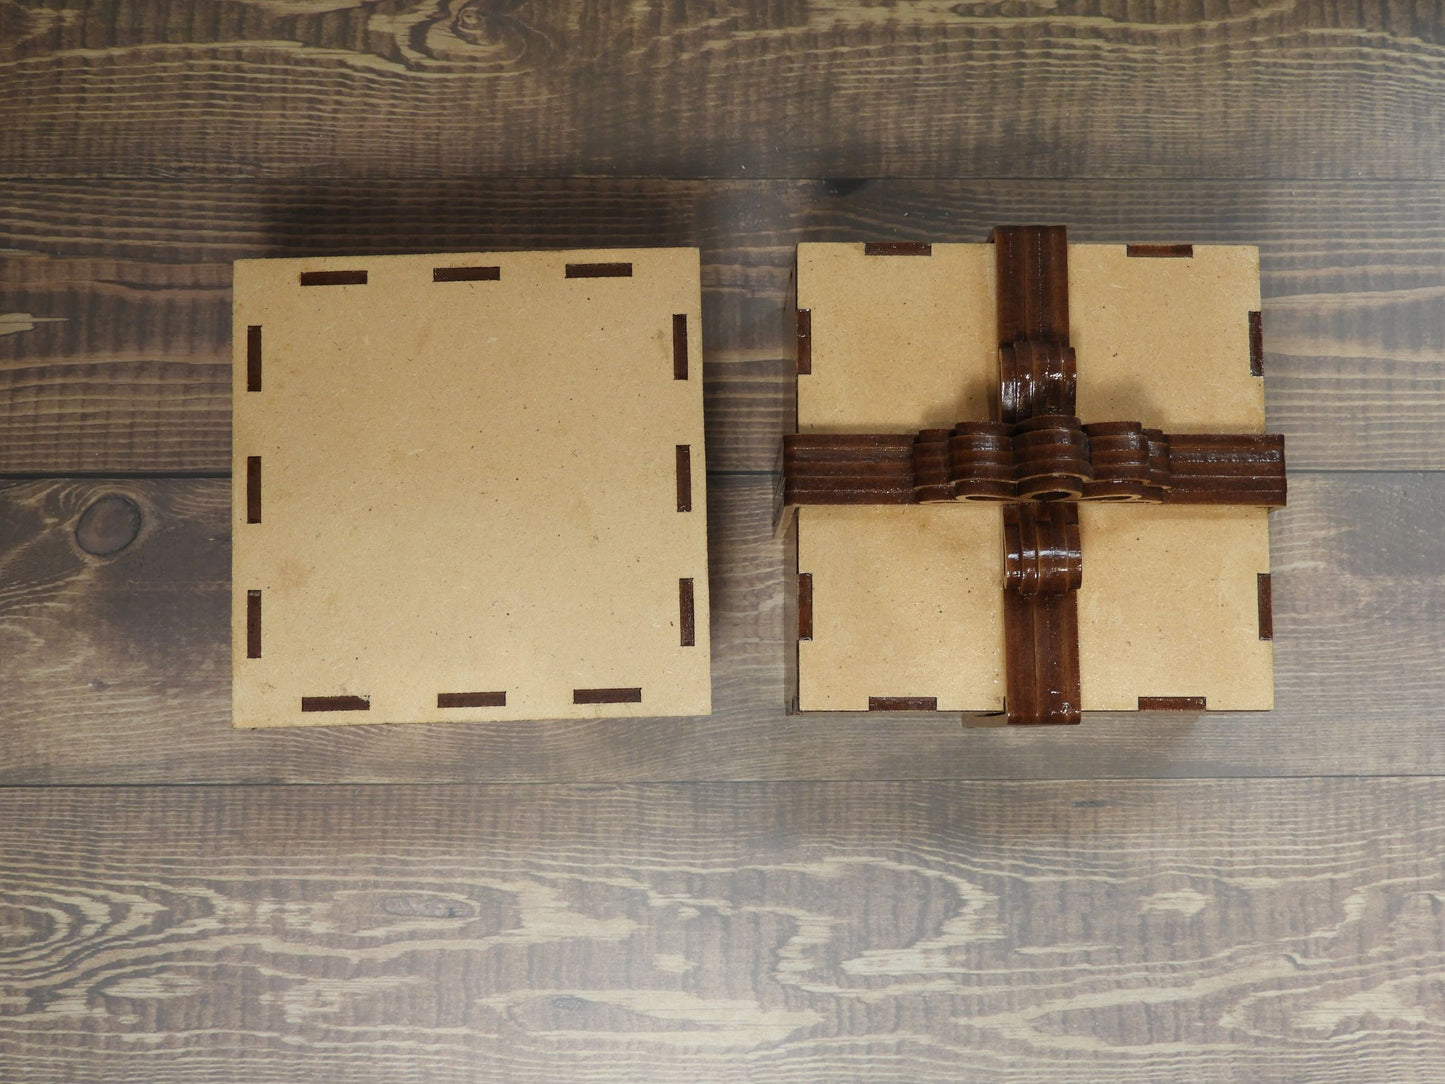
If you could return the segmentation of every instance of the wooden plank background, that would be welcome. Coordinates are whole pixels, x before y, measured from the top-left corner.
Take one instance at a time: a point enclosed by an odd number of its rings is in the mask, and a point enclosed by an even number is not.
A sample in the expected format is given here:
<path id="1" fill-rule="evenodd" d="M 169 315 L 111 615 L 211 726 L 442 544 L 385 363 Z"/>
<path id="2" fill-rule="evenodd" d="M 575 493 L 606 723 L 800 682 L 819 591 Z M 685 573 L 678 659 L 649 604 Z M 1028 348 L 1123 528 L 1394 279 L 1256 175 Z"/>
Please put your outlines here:
<path id="1" fill-rule="evenodd" d="M 563 3 L 557 0 L 0 0 L 0 1082 L 580 1081 L 1437 1081 L 1445 1079 L 1445 870 L 1441 869 L 1445 573 L 1445 4 L 1384 0 L 1363 4 L 984 0 Z M 1076 240 L 1252 243 L 1261 246 L 1269 426 L 1288 435 L 1292 502 L 1273 522 L 1278 710 L 1260 715 L 1095 717 L 1076 730 L 963 730 L 947 717 L 783 716 L 783 556 L 768 530 L 770 468 L 792 412 L 785 305 L 792 249 L 800 240 L 981 240 L 994 223 L 1064 221 Z M 702 248 L 716 714 L 700 719 L 232 732 L 227 721 L 230 261 L 243 257 L 675 243 Z M 120 495 L 141 513 L 137 541 L 108 557 L 84 552 L 75 535 L 83 512 Z"/>

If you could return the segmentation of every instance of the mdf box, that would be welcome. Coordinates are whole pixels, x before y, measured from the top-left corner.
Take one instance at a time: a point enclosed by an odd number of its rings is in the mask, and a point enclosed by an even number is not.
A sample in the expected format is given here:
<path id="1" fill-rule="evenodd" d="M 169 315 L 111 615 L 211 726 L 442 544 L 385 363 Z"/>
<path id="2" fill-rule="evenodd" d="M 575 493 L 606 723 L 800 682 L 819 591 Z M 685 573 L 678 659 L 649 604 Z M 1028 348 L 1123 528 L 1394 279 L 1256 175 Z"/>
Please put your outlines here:
<path id="1" fill-rule="evenodd" d="M 677 249 L 467 254 L 242 261 L 235 268 L 233 587 L 233 722 L 240 727 L 709 713 L 711 706 L 698 252 Z"/>
<path id="2" fill-rule="evenodd" d="M 802 244 L 796 252 L 797 434 L 785 439 L 781 498 L 794 646 L 790 660 L 792 706 L 799 711 L 943 710 L 999 716 L 1010 722 L 1079 722 L 1081 710 L 1267 710 L 1273 699 L 1268 509 L 1285 503 L 1283 439 L 1265 434 L 1258 251 L 1240 246 L 1069 244 L 1062 227 L 1007 227 L 985 244 Z"/>

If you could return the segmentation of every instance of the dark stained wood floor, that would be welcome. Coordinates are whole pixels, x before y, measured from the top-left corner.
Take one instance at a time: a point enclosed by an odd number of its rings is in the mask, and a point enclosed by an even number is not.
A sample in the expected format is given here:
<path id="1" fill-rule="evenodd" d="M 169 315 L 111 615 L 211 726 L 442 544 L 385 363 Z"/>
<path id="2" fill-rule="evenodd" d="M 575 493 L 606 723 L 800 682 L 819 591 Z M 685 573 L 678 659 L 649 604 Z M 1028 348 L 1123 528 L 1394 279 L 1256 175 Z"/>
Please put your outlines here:
<path id="1" fill-rule="evenodd" d="M 759 1082 L 1432 1082 L 1445 1080 L 1445 74 L 1445 4 L 1070 0 L 992 2 L 416 0 L 0 0 L 0 1082 L 742 1081 Z M 995 222 L 1064 221 L 1078 240 L 1258 243 L 1262 256 L 1269 423 L 1289 437 L 1291 506 L 1273 520 L 1278 710 L 1192 719 L 1103 715 L 1071 730 L 970 730 L 933 717 L 783 716 L 782 551 L 768 533 L 769 470 L 791 410 L 784 308 L 792 246 L 801 240 L 981 240 Z M 229 263 L 254 256 L 672 243 L 702 247 L 716 715 L 704 719 L 234 732 L 228 726 Z M 108 558 L 76 545 L 79 516 L 112 493 L 142 509 L 138 541 Z"/>

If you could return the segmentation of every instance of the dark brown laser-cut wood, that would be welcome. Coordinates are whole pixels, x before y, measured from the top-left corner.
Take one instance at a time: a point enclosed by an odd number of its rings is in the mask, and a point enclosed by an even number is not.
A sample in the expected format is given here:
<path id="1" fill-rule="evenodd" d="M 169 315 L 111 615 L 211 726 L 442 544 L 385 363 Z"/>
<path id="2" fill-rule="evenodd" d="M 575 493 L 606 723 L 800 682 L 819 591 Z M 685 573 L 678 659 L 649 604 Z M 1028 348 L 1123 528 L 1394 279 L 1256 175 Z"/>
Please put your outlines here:
<path id="1" fill-rule="evenodd" d="M 676 487 L 676 504 L 678 512 L 690 512 L 692 508 L 691 453 L 690 445 L 677 445 L 675 451 Z"/>
<path id="2" fill-rule="evenodd" d="M 309 696 L 301 698 L 301 712 L 311 712 L 369 711 L 371 702 L 365 697 L 350 695 L 335 695 L 333 696 Z"/>
<path id="3" fill-rule="evenodd" d="M 881 712 L 900 711 L 933 711 L 937 709 L 937 697 L 919 696 L 915 697 L 869 697 L 868 710 Z"/>
<path id="4" fill-rule="evenodd" d="M 1264 355 L 1263 336 L 1262 311 L 1251 311 L 1248 316 L 1249 326 L 1250 356 L 1250 371 L 1253 376 L 1263 376 Z"/>
<path id="5" fill-rule="evenodd" d="M 696 623 L 694 593 L 694 582 L 692 578 L 679 578 L 679 622 L 680 646 L 691 647 L 696 645 Z"/>
<path id="6" fill-rule="evenodd" d="M 1273 618 L 1272 575 L 1268 573 L 1258 573 L 1257 578 L 1258 612 L 1258 635 L 1260 640 L 1273 640 Z"/>
<path id="7" fill-rule="evenodd" d="M 261 524 L 262 511 L 261 476 L 262 467 L 260 456 L 247 456 L 246 471 L 246 520 L 248 524 Z"/>
<path id="8" fill-rule="evenodd" d="M 596 263 L 568 263 L 565 268 L 565 278 L 600 278 L 631 277 L 633 273 L 633 265 L 629 262 L 600 262 Z"/>
<path id="9" fill-rule="evenodd" d="M 872 256 L 928 256 L 932 254 L 932 243 L 921 242 L 895 241 L 897 242 L 866 242 L 864 249 L 865 255 Z"/>
<path id="10" fill-rule="evenodd" d="M 368 283 L 368 272 L 364 270 L 330 270 L 326 271 L 300 272 L 299 281 L 301 286 L 363 285 Z"/>
<path id="11" fill-rule="evenodd" d="M 437 693 L 437 708 L 458 708 L 499 707 L 506 706 L 507 693 L 503 691 L 487 691 L 444 693 Z"/>
<path id="12" fill-rule="evenodd" d="M 258 392 L 262 390 L 262 327 L 258 325 L 250 325 L 247 329 L 247 381 L 246 386 L 248 392 Z"/>
<path id="13" fill-rule="evenodd" d="M 482 265 L 480 266 L 440 266 L 433 269 L 433 281 L 439 283 L 484 281 L 500 281 L 501 275 L 500 265 Z"/>
<path id="14" fill-rule="evenodd" d="M 1201 712 L 1206 710 L 1206 698 L 1182 696 L 1170 697 L 1138 697 L 1139 711 L 1160 711 Z"/>
<path id="15" fill-rule="evenodd" d="M 1128 244 L 1126 248 L 1126 255 L 1130 257 L 1145 258 L 1189 258 L 1193 256 L 1193 244 Z"/>
<path id="16" fill-rule="evenodd" d="M 573 701 L 577 704 L 641 703 L 642 699 L 642 690 L 637 687 L 616 687 L 614 688 L 580 688 L 574 690 Z"/>
<path id="17" fill-rule="evenodd" d="M 811 573 L 797 573 L 797 639 L 802 640 L 811 640 L 813 636 L 813 578 Z"/>
<path id="18" fill-rule="evenodd" d="M 805 375 L 812 373 L 811 314 L 811 309 L 798 309 L 796 313 L 795 339 L 796 359 L 796 373 Z"/>
<path id="19" fill-rule="evenodd" d="M 675 380 L 687 380 L 689 376 L 689 358 L 687 318 L 686 314 L 674 314 L 672 320 L 673 344 L 673 375 Z"/>
<path id="20" fill-rule="evenodd" d="M 259 589 L 247 590 L 246 636 L 247 642 L 247 657 L 254 659 L 262 657 L 262 593 Z"/>

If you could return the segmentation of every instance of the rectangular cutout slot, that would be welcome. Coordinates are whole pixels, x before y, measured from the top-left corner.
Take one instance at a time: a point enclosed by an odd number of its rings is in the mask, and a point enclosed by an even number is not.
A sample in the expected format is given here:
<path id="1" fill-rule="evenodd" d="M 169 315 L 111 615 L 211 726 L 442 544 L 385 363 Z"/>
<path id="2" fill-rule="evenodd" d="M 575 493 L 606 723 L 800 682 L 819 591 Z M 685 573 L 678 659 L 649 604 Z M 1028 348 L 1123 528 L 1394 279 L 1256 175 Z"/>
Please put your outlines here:
<path id="1" fill-rule="evenodd" d="M 252 659 L 261 658 L 261 631 L 262 601 L 260 590 L 247 590 L 246 629 L 247 657 Z"/>
<path id="2" fill-rule="evenodd" d="M 797 636 L 799 640 L 811 641 L 813 637 L 813 585 L 811 573 L 799 573 L 797 579 L 797 608 L 798 623 Z"/>
<path id="3" fill-rule="evenodd" d="M 300 286 L 356 285 L 367 284 L 368 274 L 366 270 L 337 270 L 331 271 L 301 272 L 300 277 Z"/>
<path id="4" fill-rule="evenodd" d="M 366 711 L 370 709 L 369 699 L 358 696 L 313 696 L 301 698 L 301 712 Z"/>
<path id="5" fill-rule="evenodd" d="M 896 241 L 892 242 L 871 242 L 865 243 L 865 255 L 872 256 L 931 256 L 932 243 L 920 242 Z"/>
<path id="6" fill-rule="evenodd" d="M 937 697 L 869 697 L 868 711 L 937 711 Z"/>
<path id="7" fill-rule="evenodd" d="M 570 263 L 565 266 L 565 278 L 600 278 L 631 277 L 633 273 L 633 265 L 629 262 L 619 262 L 615 263 Z"/>
<path id="8" fill-rule="evenodd" d="M 686 314 L 674 314 L 672 318 L 673 342 L 673 375 L 675 380 L 688 380 L 688 353 L 687 320 Z"/>
<path id="9" fill-rule="evenodd" d="M 680 646 L 691 647 L 696 645 L 696 622 L 694 592 L 694 580 L 690 578 L 679 578 L 680 642 Z"/>
<path id="10" fill-rule="evenodd" d="M 506 691 L 483 691 L 481 692 L 438 693 L 436 705 L 440 709 L 457 708 L 506 707 Z"/>
<path id="11" fill-rule="evenodd" d="M 573 702 L 578 704 L 641 703 L 641 688 L 592 688 L 590 689 L 574 689 Z"/>
<path id="12" fill-rule="evenodd" d="M 682 512 L 690 512 L 692 508 L 692 496 L 690 450 L 690 445 L 677 445 L 676 450 L 676 493 L 677 511 Z"/>
<path id="13" fill-rule="evenodd" d="M 1258 610 L 1258 635 L 1260 640 L 1269 641 L 1273 639 L 1272 607 L 1272 576 L 1268 573 L 1257 574 Z"/>
<path id="14" fill-rule="evenodd" d="M 1256 311 L 1251 311 L 1248 316 L 1250 352 L 1250 371 L 1253 376 L 1263 377 L 1264 356 L 1262 318 L 1262 312 Z"/>
<path id="15" fill-rule="evenodd" d="M 811 338 L 811 309 L 798 309 L 796 325 L 796 347 L 797 351 L 796 372 L 801 375 L 806 375 L 812 373 Z"/>
<path id="16" fill-rule="evenodd" d="M 458 266 L 456 267 L 434 267 L 433 272 L 433 282 L 439 283 L 477 281 L 500 281 L 500 266 Z"/>
<path id="17" fill-rule="evenodd" d="M 1191 244 L 1131 244 L 1126 246 L 1126 253 L 1127 257 L 1152 258 L 1191 258 L 1193 254 L 1193 248 Z"/>
<path id="18" fill-rule="evenodd" d="M 1206 697 L 1138 697 L 1138 711 L 1206 711 Z"/>
<path id="19" fill-rule="evenodd" d="M 262 327 L 258 325 L 249 325 L 247 331 L 247 392 L 260 392 L 262 385 Z"/>
<path id="20" fill-rule="evenodd" d="M 259 524 L 261 520 L 261 456 L 247 456 L 246 483 L 246 502 L 247 514 L 246 523 L 251 524 Z"/>

